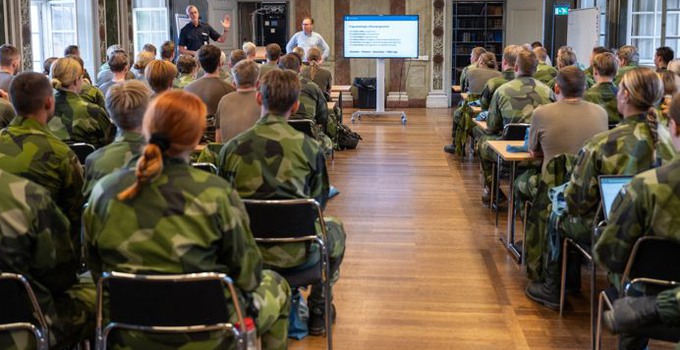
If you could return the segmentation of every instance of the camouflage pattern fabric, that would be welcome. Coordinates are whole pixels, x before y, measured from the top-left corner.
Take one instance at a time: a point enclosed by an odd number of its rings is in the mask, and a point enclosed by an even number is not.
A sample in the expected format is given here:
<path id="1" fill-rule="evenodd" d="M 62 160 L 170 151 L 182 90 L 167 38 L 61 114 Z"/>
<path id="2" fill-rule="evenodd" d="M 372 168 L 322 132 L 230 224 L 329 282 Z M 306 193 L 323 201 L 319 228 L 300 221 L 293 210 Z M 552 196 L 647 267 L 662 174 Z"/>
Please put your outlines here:
<path id="1" fill-rule="evenodd" d="M 85 162 L 84 169 L 85 177 L 83 189 L 84 198 L 88 198 L 96 182 L 103 177 L 119 169 L 128 165 L 132 159 L 139 157 L 145 144 L 145 140 L 142 134 L 129 131 L 124 131 L 117 137 L 114 142 L 104 147 L 99 149 L 88 156 Z"/>
<path id="2" fill-rule="evenodd" d="M 88 83 L 83 83 L 83 85 L 80 93 L 80 97 L 87 102 L 97 105 L 103 109 L 106 110 L 105 103 L 105 97 L 102 91 L 98 88 Z"/>
<path id="3" fill-rule="evenodd" d="M 230 182 L 242 198 L 263 199 L 280 199 L 315 198 L 324 209 L 328 199 L 329 181 L 325 163 L 325 157 L 318 143 L 313 139 L 289 126 L 284 116 L 267 114 L 258 121 L 255 126 L 228 142 L 221 151 L 218 162 L 219 174 Z M 303 243 L 296 244 L 260 246 L 265 265 L 277 268 L 289 268 L 308 263 L 315 258 L 316 245 L 312 245 L 309 251 Z M 337 280 L 339 265 L 344 255 L 346 234 L 340 220 L 325 215 L 325 225 L 327 229 L 327 246 L 331 264 L 332 284 Z M 310 311 L 323 305 L 320 286 L 313 286 L 309 301 Z"/>
<path id="4" fill-rule="evenodd" d="M 452 135 L 453 143 L 455 146 L 455 151 L 457 155 L 464 156 L 465 150 L 465 145 L 469 136 L 472 135 L 472 131 L 476 124 L 472 121 L 476 114 L 468 104 L 469 102 L 478 100 L 479 96 L 475 95 L 469 95 L 468 98 L 463 101 L 461 106 L 456 109 L 454 113 L 454 117 Z"/>
<path id="5" fill-rule="evenodd" d="M 56 136 L 67 143 L 72 143 L 83 142 L 91 144 L 96 148 L 99 148 L 110 143 L 115 135 L 115 128 L 109 119 L 104 109 L 94 104 L 86 102 L 78 95 L 70 91 L 58 90 L 55 94 L 55 108 L 54 117 L 48 122 L 48 129 Z"/>
<path id="6" fill-rule="evenodd" d="M 521 169 L 521 174 L 515 178 L 514 186 L 515 206 L 520 216 L 524 219 L 524 206 L 527 201 L 532 201 L 538 192 L 538 188 L 541 176 L 541 168 L 540 165 L 537 167 L 532 167 Z"/>
<path id="7" fill-rule="evenodd" d="M 495 92 L 499 87 L 515 78 L 515 73 L 513 69 L 508 69 L 501 72 L 502 77 L 493 78 L 488 81 L 485 86 L 479 98 L 480 103 L 482 110 L 488 110 L 490 106 L 492 98 Z"/>
<path id="8" fill-rule="evenodd" d="M 104 271 L 116 271 L 146 274 L 177 274 L 201 272 L 221 272 L 231 276 L 242 297 L 250 295 L 261 312 L 256 320 L 264 349 L 287 349 L 287 322 L 290 305 L 290 290 L 286 282 L 274 273 L 262 271 L 262 259 L 249 228 L 248 216 L 238 194 L 223 179 L 204 171 L 195 169 L 179 158 L 164 159 L 164 169 L 158 177 L 144 186 L 134 199 L 119 201 L 115 196 L 135 181 L 134 170 L 123 170 L 104 177 L 95 185 L 83 218 L 86 246 L 86 261 L 96 281 Z M 112 348 L 124 349 L 129 348 L 161 349 L 166 348 L 203 349 L 219 335 L 206 339 L 205 335 L 182 335 L 160 339 L 131 332 L 121 335 Z"/>
<path id="9" fill-rule="evenodd" d="M 290 116 L 290 119 L 304 119 L 313 120 L 317 126 L 314 130 L 316 139 L 322 146 L 326 154 L 330 154 L 334 146 L 332 140 L 327 135 L 328 126 L 330 115 L 327 106 L 327 101 L 321 89 L 312 81 L 304 77 L 300 76 L 301 88 L 299 99 L 300 104 L 298 110 L 295 114 Z"/>
<path id="10" fill-rule="evenodd" d="M 627 65 L 619 68 L 616 75 L 614 79 L 614 85 L 618 87 L 624 74 L 631 70 L 638 68 L 638 64 L 631 63 Z"/>
<path id="11" fill-rule="evenodd" d="M 15 111 L 13 107 L 10 102 L 0 98 L 0 130 L 8 126 L 12 120 L 16 115 Z"/>
<path id="12" fill-rule="evenodd" d="M 173 88 L 183 89 L 184 87 L 195 80 L 195 78 L 190 74 L 180 74 L 179 77 L 175 78 L 173 82 Z"/>
<path id="13" fill-rule="evenodd" d="M 536 71 L 533 77 L 537 80 L 545 84 L 550 88 L 553 89 L 554 85 L 550 85 L 551 81 L 557 76 L 558 70 L 555 68 L 544 63 L 539 63 Z"/>
<path id="14" fill-rule="evenodd" d="M 94 335 L 95 298 L 95 289 L 91 279 L 78 279 L 76 273 L 80 264 L 69 234 L 70 225 L 68 220 L 57 207 L 51 198 L 49 192 L 42 187 L 30 181 L 0 169 L 0 251 L 0 271 L 20 274 L 28 279 L 36 296 L 41 309 L 47 320 L 52 348 L 70 348 L 82 340 L 90 338 Z M 26 332 L 14 332 L 0 334 L 0 349 L 28 349 L 35 348 L 33 337 Z"/>
<path id="15" fill-rule="evenodd" d="M 657 299 L 657 309 L 661 320 L 664 324 L 675 327 L 680 326 L 680 287 L 676 287 L 676 288 L 664 291 L 658 294 Z M 680 342 L 676 348 L 680 347 Z"/>
<path id="16" fill-rule="evenodd" d="M 83 200 L 82 193 L 83 177 L 82 168 L 74 152 L 64 143 L 49 132 L 46 127 L 34 120 L 17 116 L 6 129 L 0 130 L 0 168 L 18 176 L 28 179 L 42 186 L 50 192 L 52 198 L 66 215 L 71 223 L 72 239 L 77 245 L 80 241 L 79 226 Z"/>
<path id="17" fill-rule="evenodd" d="M 618 111 L 616 97 L 618 89 L 612 82 L 605 82 L 596 84 L 587 90 L 586 91 L 583 97 L 585 101 L 591 102 L 602 106 L 607 112 L 609 125 L 616 125 L 621 121 L 622 117 Z"/>
<path id="18" fill-rule="evenodd" d="M 658 157 L 668 161 L 674 157 L 675 151 L 670 140 L 661 138 L 662 133 L 656 145 L 652 142 L 651 134 L 645 121 L 645 114 L 625 118 L 616 128 L 596 135 L 586 143 L 577 156 L 576 164 L 569 183 L 565 190 L 564 194 L 567 206 L 565 212 L 559 219 L 559 224 L 556 229 L 547 231 L 548 241 L 556 243 L 548 245 L 544 251 L 544 269 L 549 268 L 556 272 L 553 276 L 559 276 L 559 271 L 561 252 L 561 237 L 568 237 L 585 244 L 591 244 L 592 230 L 594 226 L 598 207 L 600 203 L 600 196 L 598 182 L 598 175 L 634 175 L 651 168 L 658 163 Z"/>
<path id="19" fill-rule="evenodd" d="M 210 163 L 217 166 L 218 162 L 219 155 L 221 150 L 224 145 L 223 143 L 213 143 L 215 142 L 206 144 L 204 148 L 199 152 L 194 152 L 195 158 L 192 158 L 192 162 Z"/>

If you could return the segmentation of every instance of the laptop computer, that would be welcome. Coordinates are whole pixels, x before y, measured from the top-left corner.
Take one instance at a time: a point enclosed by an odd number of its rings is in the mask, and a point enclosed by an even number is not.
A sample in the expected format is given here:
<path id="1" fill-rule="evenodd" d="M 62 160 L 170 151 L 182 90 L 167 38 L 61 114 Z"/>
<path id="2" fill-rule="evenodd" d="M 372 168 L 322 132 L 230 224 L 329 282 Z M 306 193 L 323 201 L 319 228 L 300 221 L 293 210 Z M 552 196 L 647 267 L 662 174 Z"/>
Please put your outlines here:
<path id="1" fill-rule="evenodd" d="M 633 176 L 627 175 L 600 175 L 598 179 L 603 210 L 605 220 L 609 220 L 610 212 L 615 199 L 622 188 L 632 180 Z"/>

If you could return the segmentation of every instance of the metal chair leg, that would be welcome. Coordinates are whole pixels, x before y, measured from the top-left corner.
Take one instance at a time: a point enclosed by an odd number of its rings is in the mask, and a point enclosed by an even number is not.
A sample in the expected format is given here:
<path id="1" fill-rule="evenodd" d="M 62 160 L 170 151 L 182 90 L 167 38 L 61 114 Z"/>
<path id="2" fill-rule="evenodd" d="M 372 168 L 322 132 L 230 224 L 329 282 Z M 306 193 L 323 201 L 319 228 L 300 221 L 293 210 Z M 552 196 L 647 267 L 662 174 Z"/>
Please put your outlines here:
<path id="1" fill-rule="evenodd" d="M 568 240 L 566 237 L 563 241 L 562 254 L 561 280 L 560 291 L 559 313 L 561 318 L 563 313 L 564 305 L 566 290 L 566 282 L 567 260 Z"/>
<path id="2" fill-rule="evenodd" d="M 332 338 L 332 315 L 331 286 L 330 282 L 331 278 L 330 271 L 329 256 L 325 253 L 325 259 L 324 263 L 325 267 L 325 276 L 324 286 L 325 302 L 325 323 L 326 327 L 327 347 L 328 350 L 332 350 L 333 345 Z"/>

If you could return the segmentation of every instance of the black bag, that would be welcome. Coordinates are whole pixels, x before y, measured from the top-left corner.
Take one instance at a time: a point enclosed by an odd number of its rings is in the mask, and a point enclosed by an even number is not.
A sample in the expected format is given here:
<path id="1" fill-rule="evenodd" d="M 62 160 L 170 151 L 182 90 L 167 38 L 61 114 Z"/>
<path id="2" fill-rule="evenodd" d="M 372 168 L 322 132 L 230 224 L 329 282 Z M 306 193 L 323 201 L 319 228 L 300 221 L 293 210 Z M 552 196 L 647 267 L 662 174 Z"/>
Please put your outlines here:
<path id="1" fill-rule="evenodd" d="M 337 145 L 336 143 L 337 150 L 352 149 L 356 148 L 360 140 L 362 140 L 361 136 L 357 133 L 352 131 L 349 127 L 343 124 L 338 124 L 337 127 Z"/>

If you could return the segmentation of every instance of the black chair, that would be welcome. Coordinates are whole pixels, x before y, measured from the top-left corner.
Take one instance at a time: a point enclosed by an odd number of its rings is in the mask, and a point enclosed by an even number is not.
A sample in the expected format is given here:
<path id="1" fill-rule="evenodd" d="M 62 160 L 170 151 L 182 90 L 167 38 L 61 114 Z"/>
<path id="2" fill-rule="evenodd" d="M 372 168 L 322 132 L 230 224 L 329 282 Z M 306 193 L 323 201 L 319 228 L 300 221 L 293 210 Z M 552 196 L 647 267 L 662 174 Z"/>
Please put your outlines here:
<path id="1" fill-rule="evenodd" d="M 27 279 L 21 275 L 10 273 L 0 273 L 0 315 L 0 332 L 25 331 L 31 332 L 35 338 L 38 350 L 47 350 L 49 347 L 49 337 L 47 324 L 39 305 L 36 297 Z"/>
<path id="2" fill-rule="evenodd" d="M 180 275 L 143 275 L 112 272 L 103 274 L 97 285 L 97 316 L 96 323 L 97 349 L 106 350 L 107 340 L 113 330 L 118 329 L 155 333 L 175 334 L 180 333 L 202 333 L 216 331 L 232 333 L 236 342 L 236 349 L 246 350 L 245 327 L 243 316 L 232 280 L 224 274 L 216 273 L 203 273 Z M 240 325 L 240 330 L 231 324 L 228 306 L 232 307 Z M 105 292 L 108 303 L 108 312 L 104 317 L 104 296 Z M 230 304 L 225 297 L 225 286 L 231 297 Z"/>
<path id="3" fill-rule="evenodd" d="M 680 242 L 669 238 L 654 236 L 643 236 L 637 240 L 632 250 L 621 280 L 623 289 L 619 292 L 616 288 L 611 287 L 600 293 L 598 307 L 595 349 L 601 349 L 602 325 L 602 318 L 605 304 L 612 310 L 613 301 L 620 297 L 630 296 L 632 286 L 643 286 L 645 295 L 654 295 L 665 289 L 673 288 L 680 285 Z M 665 341 L 680 342 L 680 328 L 661 327 L 642 328 L 633 335 Z"/>
<path id="4" fill-rule="evenodd" d="M 326 244 L 326 231 L 321 206 L 314 199 L 268 200 L 259 200 L 243 199 L 244 203 L 250 219 L 250 228 L 257 243 L 264 244 L 315 243 L 319 245 L 320 256 L 319 262 L 307 268 L 274 269 L 285 278 L 293 289 L 322 281 L 324 286 L 325 304 L 325 318 L 327 342 L 327 349 L 332 350 L 330 269 Z M 317 236 L 316 225 L 317 219 L 321 224 L 321 237 Z"/>
<path id="5" fill-rule="evenodd" d="M 81 164 L 84 165 L 87 157 L 88 156 L 96 150 L 94 146 L 90 144 L 86 143 L 72 143 L 74 144 L 69 144 L 70 149 L 71 148 L 78 158 Z"/>
<path id="6" fill-rule="evenodd" d="M 213 164 L 212 163 L 200 162 L 196 162 L 191 164 L 194 168 L 209 172 L 213 174 L 217 175 L 218 171 L 217 167 Z"/>
<path id="7" fill-rule="evenodd" d="M 512 123 L 504 125 L 503 132 L 501 136 L 501 140 L 512 141 L 523 140 L 525 139 L 526 131 L 530 126 L 530 124 L 524 123 Z"/>
<path id="8" fill-rule="evenodd" d="M 307 119 L 289 119 L 288 124 L 297 130 L 313 138 L 316 138 L 313 128 L 314 129 L 315 124 L 314 121 Z"/>

